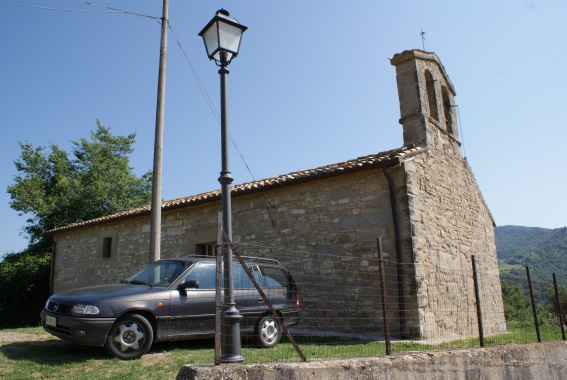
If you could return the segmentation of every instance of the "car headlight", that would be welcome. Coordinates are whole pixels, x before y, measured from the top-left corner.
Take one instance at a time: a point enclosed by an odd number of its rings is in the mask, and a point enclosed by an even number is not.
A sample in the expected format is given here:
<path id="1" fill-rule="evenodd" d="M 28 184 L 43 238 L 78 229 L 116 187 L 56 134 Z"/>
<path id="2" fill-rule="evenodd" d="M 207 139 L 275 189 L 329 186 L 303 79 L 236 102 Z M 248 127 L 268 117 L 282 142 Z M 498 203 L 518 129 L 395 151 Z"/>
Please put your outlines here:
<path id="1" fill-rule="evenodd" d="M 99 314 L 99 310 L 96 306 L 92 305 L 75 304 L 72 308 L 71 311 L 72 314 L 93 315 Z"/>

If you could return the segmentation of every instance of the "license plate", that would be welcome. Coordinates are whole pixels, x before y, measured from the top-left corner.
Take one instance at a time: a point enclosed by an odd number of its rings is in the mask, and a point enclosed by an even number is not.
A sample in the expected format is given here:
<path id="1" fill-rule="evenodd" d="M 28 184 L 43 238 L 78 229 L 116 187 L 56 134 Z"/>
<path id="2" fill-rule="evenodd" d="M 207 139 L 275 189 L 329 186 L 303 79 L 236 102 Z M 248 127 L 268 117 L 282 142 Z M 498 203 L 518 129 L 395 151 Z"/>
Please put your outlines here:
<path id="1" fill-rule="evenodd" d="M 45 323 L 46 325 L 56 327 L 57 322 L 57 318 L 55 317 L 50 316 L 46 315 L 45 318 Z"/>

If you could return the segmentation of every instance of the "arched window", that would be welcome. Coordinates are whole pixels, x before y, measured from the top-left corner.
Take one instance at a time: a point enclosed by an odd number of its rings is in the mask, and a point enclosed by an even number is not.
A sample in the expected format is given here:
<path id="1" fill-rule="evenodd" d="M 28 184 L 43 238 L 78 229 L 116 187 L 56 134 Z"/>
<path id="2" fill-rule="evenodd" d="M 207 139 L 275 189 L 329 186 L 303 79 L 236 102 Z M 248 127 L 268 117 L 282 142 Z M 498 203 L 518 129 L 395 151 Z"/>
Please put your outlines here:
<path id="1" fill-rule="evenodd" d="M 438 121 L 439 121 L 438 109 L 437 105 L 435 89 L 435 81 L 430 71 L 426 70 L 425 75 L 427 95 L 429 107 L 429 116 Z"/>
<path id="2" fill-rule="evenodd" d="M 453 120 L 453 112 L 450 98 L 446 88 L 444 86 L 442 89 L 443 106 L 445 117 L 446 130 L 449 134 L 454 135 Z"/>

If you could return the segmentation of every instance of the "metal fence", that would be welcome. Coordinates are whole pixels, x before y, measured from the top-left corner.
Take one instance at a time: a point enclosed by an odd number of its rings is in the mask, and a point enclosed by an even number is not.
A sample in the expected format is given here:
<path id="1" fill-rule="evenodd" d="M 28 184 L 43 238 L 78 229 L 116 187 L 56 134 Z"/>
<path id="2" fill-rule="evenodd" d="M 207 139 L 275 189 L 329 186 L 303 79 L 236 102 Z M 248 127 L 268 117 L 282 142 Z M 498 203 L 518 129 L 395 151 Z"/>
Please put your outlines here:
<path id="1" fill-rule="evenodd" d="M 290 271 L 299 291 L 300 321 L 283 329 L 280 343 L 272 349 L 258 348 L 251 339 L 242 339 L 242 354 L 247 362 L 311 360 L 325 358 L 338 358 L 389 355 L 404 352 L 427 351 L 565 339 L 565 319 L 559 298 L 556 275 L 549 273 L 549 281 L 532 281 L 527 267 L 525 279 L 518 278 L 517 272 L 511 279 L 485 267 L 473 257 L 464 261 L 459 269 L 411 263 L 400 263 L 391 260 L 382 253 L 380 241 L 369 243 L 368 251 L 345 254 L 302 252 L 283 248 L 244 244 L 230 244 L 234 257 L 249 256 L 276 259 Z M 217 335 L 216 363 L 218 363 L 222 338 Z M 218 297 L 217 316 L 223 307 L 222 299 Z M 282 322 L 282 317 L 275 308 L 270 312 Z M 534 289 L 540 294 L 540 300 L 536 304 Z M 507 283 L 503 285 L 504 303 L 500 286 L 501 281 Z M 548 299 L 541 299 L 544 293 L 549 295 Z M 497 284 L 496 288 L 485 284 Z M 234 289 L 237 297 L 240 289 Z M 265 296 L 259 294 L 258 301 Z"/>

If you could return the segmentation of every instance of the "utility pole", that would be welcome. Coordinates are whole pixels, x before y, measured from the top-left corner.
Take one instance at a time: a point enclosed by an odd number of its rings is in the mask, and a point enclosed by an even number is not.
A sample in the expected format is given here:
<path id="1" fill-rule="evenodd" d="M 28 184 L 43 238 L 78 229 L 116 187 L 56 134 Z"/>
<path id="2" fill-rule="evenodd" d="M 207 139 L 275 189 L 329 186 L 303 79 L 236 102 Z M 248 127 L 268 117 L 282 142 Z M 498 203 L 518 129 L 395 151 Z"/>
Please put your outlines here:
<path id="1" fill-rule="evenodd" d="M 150 242 L 149 263 L 160 260 L 161 239 L 161 230 L 162 168 L 163 146 L 164 111 L 165 95 L 166 61 L 167 43 L 168 19 L 168 0 L 163 0 L 163 4 L 161 28 L 160 58 L 159 63 L 158 89 L 157 100 L 156 120 L 154 150 L 152 189 L 151 217 L 150 236 Z"/>

